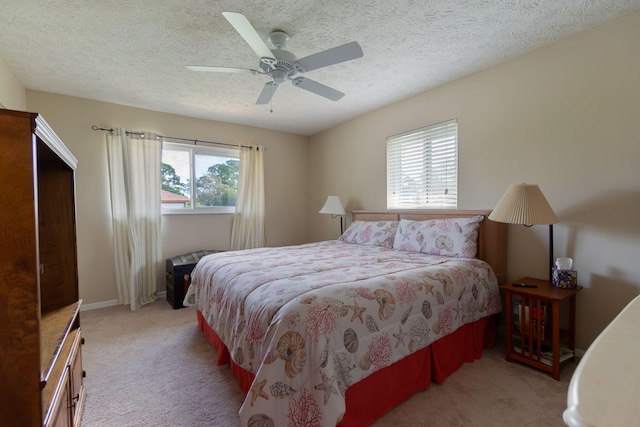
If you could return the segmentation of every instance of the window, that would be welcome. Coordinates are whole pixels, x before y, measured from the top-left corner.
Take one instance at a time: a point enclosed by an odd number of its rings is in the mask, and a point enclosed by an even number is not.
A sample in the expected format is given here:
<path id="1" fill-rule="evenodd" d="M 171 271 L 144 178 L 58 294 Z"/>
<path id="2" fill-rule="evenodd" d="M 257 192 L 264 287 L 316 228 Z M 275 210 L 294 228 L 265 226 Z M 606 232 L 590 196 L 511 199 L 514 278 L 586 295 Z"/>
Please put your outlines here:
<path id="1" fill-rule="evenodd" d="M 239 169 L 239 149 L 226 148 L 168 143 L 164 142 L 162 153 L 162 207 L 163 213 L 233 213 L 235 209 Z"/>
<path id="2" fill-rule="evenodd" d="M 448 121 L 387 138 L 387 208 L 392 209 L 425 208 L 442 208 L 457 209 L 457 152 L 458 130 L 457 119 Z"/>

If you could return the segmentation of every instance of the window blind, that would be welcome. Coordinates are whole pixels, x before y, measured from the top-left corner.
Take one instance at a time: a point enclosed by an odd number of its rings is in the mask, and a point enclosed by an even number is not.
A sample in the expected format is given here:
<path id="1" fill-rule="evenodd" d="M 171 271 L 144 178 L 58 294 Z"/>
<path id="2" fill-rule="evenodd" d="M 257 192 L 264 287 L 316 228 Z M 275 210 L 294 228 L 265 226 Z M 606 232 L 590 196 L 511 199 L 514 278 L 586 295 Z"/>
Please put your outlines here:
<path id="1" fill-rule="evenodd" d="M 387 138 L 387 209 L 428 208 L 457 209 L 457 204 L 458 125 L 456 119 L 447 121 Z"/>

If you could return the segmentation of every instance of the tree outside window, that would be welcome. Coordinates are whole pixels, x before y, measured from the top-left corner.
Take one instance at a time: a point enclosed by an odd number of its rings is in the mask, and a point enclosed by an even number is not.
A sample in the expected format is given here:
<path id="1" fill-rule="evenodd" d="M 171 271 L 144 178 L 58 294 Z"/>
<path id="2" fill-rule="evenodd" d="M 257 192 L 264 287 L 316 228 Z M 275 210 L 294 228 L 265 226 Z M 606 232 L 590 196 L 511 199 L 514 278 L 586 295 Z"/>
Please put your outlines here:
<path id="1" fill-rule="evenodd" d="M 237 190 L 239 170 L 239 151 L 235 149 L 222 149 L 215 147 L 187 146 L 186 145 L 165 143 L 163 147 L 163 157 L 161 170 L 162 176 L 162 190 L 169 193 L 163 193 L 163 213 L 234 213 L 237 196 Z"/>

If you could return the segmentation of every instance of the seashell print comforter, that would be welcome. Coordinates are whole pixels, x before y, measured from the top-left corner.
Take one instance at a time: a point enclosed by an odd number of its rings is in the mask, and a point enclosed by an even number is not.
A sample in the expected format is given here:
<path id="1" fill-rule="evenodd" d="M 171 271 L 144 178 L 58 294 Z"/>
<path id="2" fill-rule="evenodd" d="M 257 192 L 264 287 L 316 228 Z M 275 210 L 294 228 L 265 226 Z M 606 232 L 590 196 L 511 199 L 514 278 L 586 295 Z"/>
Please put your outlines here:
<path id="1" fill-rule="evenodd" d="M 352 384 L 447 335 L 462 325 L 501 311 L 501 304 L 497 280 L 489 265 L 482 260 L 429 255 L 334 241 L 328 241 L 302 245 L 215 253 L 202 258 L 192 273 L 192 283 L 185 297 L 184 305 L 197 307 L 228 348 L 234 361 L 256 376 L 239 412 L 243 426 L 335 426 L 345 411 L 345 391 Z"/>

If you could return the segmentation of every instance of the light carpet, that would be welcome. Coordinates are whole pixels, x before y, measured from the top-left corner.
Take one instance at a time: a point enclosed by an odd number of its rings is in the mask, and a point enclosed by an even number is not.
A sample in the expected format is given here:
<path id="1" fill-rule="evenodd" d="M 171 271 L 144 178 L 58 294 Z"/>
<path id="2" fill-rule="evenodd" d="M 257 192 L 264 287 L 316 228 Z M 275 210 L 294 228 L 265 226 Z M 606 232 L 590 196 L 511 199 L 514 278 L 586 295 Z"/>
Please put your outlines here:
<path id="1" fill-rule="evenodd" d="M 240 426 L 237 412 L 245 398 L 228 366 L 216 366 L 217 355 L 198 329 L 195 310 L 190 308 L 175 310 L 163 299 L 132 312 L 126 305 L 81 312 L 81 326 L 86 342 L 82 349 L 87 397 L 82 423 L 86 427 L 139 427 L 148 426 L 161 427 Z M 374 427 L 431 426 L 549 426 L 563 426 L 562 413 L 566 406 L 566 393 L 575 364 L 569 364 L 562 369 L 560 382 L 553 380 L 550 375 L 515 362 L 509 363 L 504 359 L 504 345 L 499 343 L 493 348 L 485 351 L 481 359 L 464 365 L 442 384 L 433 384 L 426 390 L 417 394 L 375 422 Z"/>

